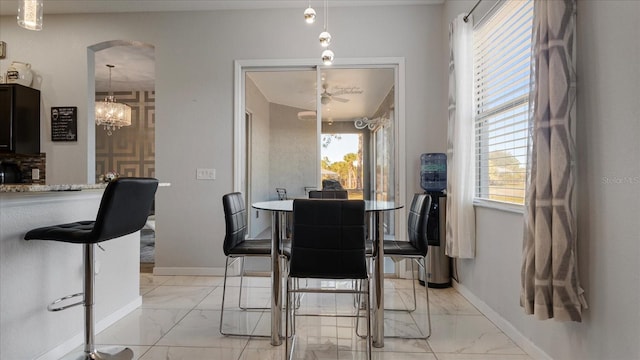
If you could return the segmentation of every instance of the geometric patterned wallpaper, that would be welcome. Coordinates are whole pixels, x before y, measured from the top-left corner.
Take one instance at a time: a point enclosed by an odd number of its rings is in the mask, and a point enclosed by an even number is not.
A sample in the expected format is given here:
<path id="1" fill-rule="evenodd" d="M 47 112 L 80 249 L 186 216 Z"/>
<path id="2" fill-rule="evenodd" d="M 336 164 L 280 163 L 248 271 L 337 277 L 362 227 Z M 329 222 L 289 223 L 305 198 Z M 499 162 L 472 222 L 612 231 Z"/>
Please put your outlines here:
<path id="1" fill-rule="evenodd" d="M 135 177 L 155 177 L 155 91 L 132 91 L 130 92 L 113 92 L 117 102 L 125 103 L 132 107 L 132 125 L 115 130 L 110 137 L 102 127 L 96 127 L 96 157 L 95 161 L 96 167 L 96 182 L 98 182 L 101 175 L 111 171 L 117 172 L 120 176 Z M 96 99 L 103 100 L 108 93 L 100 92 L 95 95 Z"/>

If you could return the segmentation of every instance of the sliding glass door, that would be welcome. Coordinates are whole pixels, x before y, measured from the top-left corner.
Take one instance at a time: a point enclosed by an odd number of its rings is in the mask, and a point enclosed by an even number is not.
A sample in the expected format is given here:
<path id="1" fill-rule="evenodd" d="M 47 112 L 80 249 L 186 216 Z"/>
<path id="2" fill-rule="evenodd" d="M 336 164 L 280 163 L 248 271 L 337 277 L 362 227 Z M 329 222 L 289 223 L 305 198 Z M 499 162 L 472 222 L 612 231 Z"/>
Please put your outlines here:
<path id="1" fill-rule="evenodd" d="M 238 141 L 244 141 L 242 169 L 238 174 L 242 179 L 240 189 L 246 193 L 247 203 L 277 199 L 276 188 L 285 188 L 289 198 L 308 197 L 308 190 L 332 186 L 346 189 L 351 199 L 360 199 L 394 201 L 399 193 L 396 163 L 398 155 L 395 149 L 398 142 L 396 110 L 397 65 L 351 65 L 347 66 L 319 67 L 315 66 L 299 67 L 246 66 L 242 68 L 242 113 L 246 120 Z M 270 220 L 256 211 L 249 210 L 249 236 L 263 236 L 269 233 Z M 385 215 L 385 237 L 395 237 L 396 214 L 392 212 Z"/>

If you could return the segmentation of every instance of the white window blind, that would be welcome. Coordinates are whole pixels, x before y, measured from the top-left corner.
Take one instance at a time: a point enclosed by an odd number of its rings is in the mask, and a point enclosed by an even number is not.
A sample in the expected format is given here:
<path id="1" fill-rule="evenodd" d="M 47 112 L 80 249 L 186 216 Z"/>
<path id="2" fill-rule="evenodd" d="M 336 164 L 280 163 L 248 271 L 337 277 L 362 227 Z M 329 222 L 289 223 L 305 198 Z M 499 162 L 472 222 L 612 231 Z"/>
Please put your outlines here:
<path id="1" fill-rule="evenodd" d="M 520 204 L 524 204 L 528 129 L 528 107 L 530 88 L 531 41 L 533 14 L 533 0 L 508 0 L 498 5 L 474 30 L 474 76 L 476 164 L 477 168 L 476 193 L 477 198 Z"/>

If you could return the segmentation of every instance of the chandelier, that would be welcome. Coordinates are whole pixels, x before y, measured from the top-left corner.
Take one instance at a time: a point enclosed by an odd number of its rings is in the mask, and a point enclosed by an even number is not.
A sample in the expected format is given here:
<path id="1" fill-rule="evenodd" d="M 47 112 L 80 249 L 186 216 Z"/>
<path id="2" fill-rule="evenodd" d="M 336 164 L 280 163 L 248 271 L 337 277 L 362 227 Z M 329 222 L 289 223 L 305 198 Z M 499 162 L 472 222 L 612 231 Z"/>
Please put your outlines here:
<path id="1" fill-rule="evenodd" d="M 95 117 L 97 126 L 102 126 L 107 133 L 110 137 L 114 131 L 124 126 L 131 126 L 131 109 L 128 105 L 121 103 L 117 103 L 115 98 L 112 94 L 111 89 L 111 72 L 114 65 L 106 65 L 109 69 L 109 77 L 108 94 L 103 101 L 97 101 L 95 107 Z"/>
<path id="2" fill-rule="evenodd" d="M 43 22 L 43 0 L 20 0 L 18 10 L 17 22 L 19 26 L 29 30 L 33 30 L 38 31 L 42 30 Z"/>

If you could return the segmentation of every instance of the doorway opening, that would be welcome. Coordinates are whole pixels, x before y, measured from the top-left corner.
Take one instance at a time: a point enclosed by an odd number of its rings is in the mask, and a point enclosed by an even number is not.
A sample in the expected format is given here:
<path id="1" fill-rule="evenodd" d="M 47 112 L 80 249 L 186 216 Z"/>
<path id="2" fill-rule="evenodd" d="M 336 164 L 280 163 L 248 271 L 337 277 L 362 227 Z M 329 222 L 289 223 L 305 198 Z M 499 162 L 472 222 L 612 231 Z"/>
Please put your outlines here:
<path id="1" fill-rule="evenodd" d="M 327 180 L 338 182 L 343 189 L 347 190 L 350 199 L 364 199 L 363 188 L 363 170 L 365 164 L 363 160 L 363 142 L 364 136 L 360 133 L 345 133 L 345 134 L 326 132 L 322 131 L 321 138 L 322 147 L 321 150 L 321 179 L 323 183 Z M 329 129 L 334 123 L 327 123 Z"/>
<path id="2" fill-rule="evenodd" d="M 137 177 L 155 177 L 155 49 L 153 45 L 134 41 L 113 40 L 89 46 L 89 61 L 94 80 L 94 100 L 102 100 L 109 95 L 115 95 L 116 102 L 127 104 L 131 109 L 131 125 L 114 130 L 109 134 L 102 126 L 95 126 L 94 110 L 90 107 L 89 126 L 93 131 L 93 174 L 89 174 L 96 183 L 107 181 L 110 176 Z M 156 228 L 155 223 L 155 206 L 153 206 L 147 222 L 141 231 L 140 254 L 141 272 L 152 272 L 155 259 Z"/>
<path id="3" fill-rule="evenodd" d="M 247 198 L 249 218 L 249 237 L 255 237 L 269 233 L 270 215 L 250 208 L 250 203 L 278 199 L 276 188 L 285 188 L 289 198 L 306 197 L 309 190 L 322 188 L 322 180 L 333 178 L 350 191 L 350 198 L 403 202 L 405 198 L 405 154 L 396 148 L 404 142 L 404 79 L 404 59 L 388 59 L 346 60 L 344 64 L 325 67 L 296 60 L 255 60 L 235 61 L 235 80 L 236 86 L 234 118 L 234 190 L 243 192 Z M 404 210 L 385 215 L 385 237 L 393 238 L 406 231 Z M 328 151 L 348 139 L 351 145 L 336 157 L 329 157 Z M 246 121 L 246 113 L 251 113 L 251 121 Z"/>

